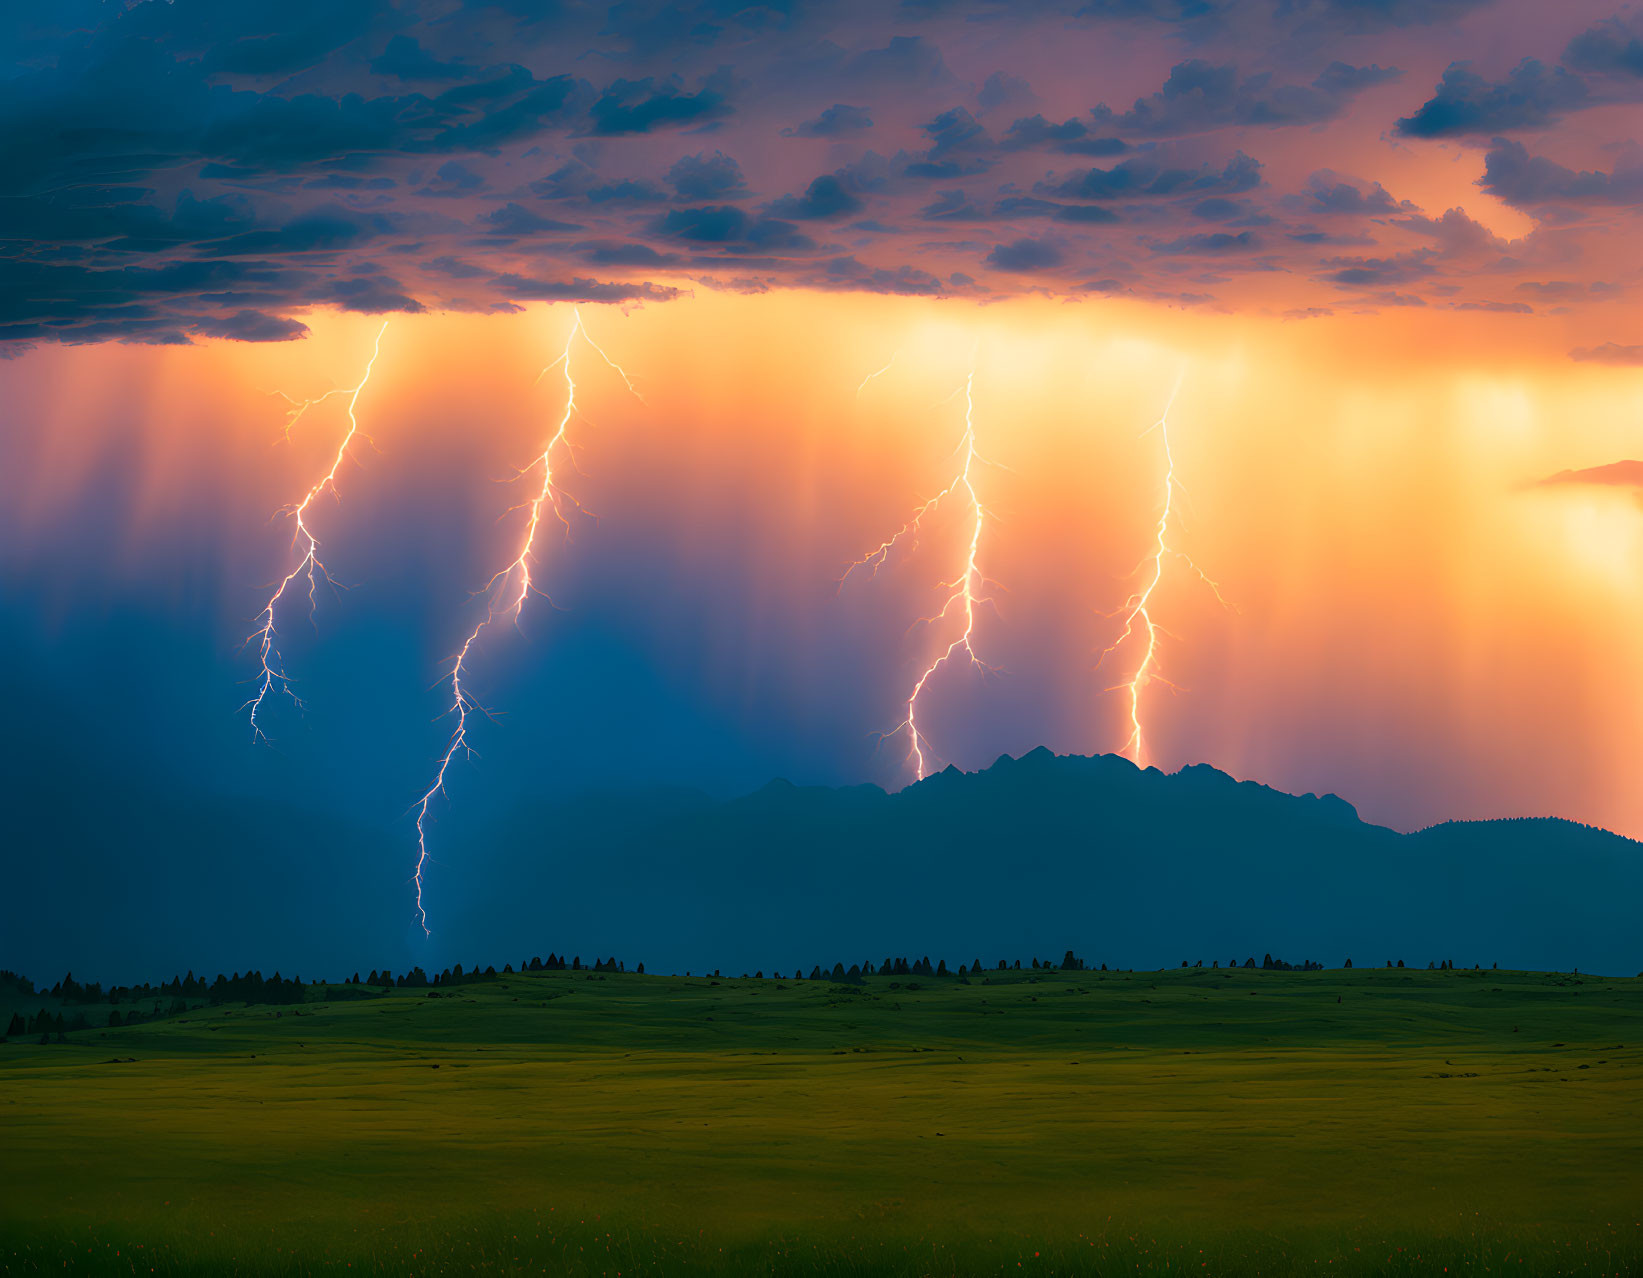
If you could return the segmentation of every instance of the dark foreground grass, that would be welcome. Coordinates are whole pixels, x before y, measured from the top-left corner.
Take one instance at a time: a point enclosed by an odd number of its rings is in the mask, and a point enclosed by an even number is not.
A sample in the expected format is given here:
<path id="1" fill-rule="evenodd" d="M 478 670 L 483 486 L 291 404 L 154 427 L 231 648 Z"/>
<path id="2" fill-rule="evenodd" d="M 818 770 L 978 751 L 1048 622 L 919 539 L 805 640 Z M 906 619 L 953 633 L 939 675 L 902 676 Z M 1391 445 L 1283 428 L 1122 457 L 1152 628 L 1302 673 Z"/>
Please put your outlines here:
<path id="1" fill-rule="evenodd" d="M 1643 982 L 1532 973 L 1374 971 L 1008 974 L 984 982 L 870 979 L 865 986 L 559 973 L 506 977 L 492 984 L 281 1009 L 220 1007 L 54 1046 L 0 1046 L 0 1269 L 7 1273 L 740 1275 L 1179 1274 L 1630 1274 L 1643 1272 Z"/>
<path id="2" fill-rule="evenodd" d="M 1637 1242 L 1616 1228 L 1594 1235 L 1526 1236 L 1509 1224 L 1486 1227 L 1476 1220 L 1456 1220 L 1454 1233 L 1423 1237 L 1370 1230 L 1285 1237 L 1251 1229 L 1221 1228 L 1183 1239 L 1141 1226 L 1054 1238 L 965 1236 L 961 1224 L 937 1239 L 850 1230 L 849 1225 L 725 1244 L 698 1234 L 660 1233 L 591 1219 L 562 1226 L 532 1213 L 487 1217 L 476 1223 L 449 1220 L 436 1227 L 413 1224 L 371 1237 L 316 1234 L 299 1227 L 239 1236 L 235 1241 L 151 1231 L 146 1242 L 134 1234 L 89 1228 L 71 1235 L 22 1235 L 7 1246 L 5 1259 L 12 1272 L 192 1275 L 251 1273 L 262 1275 L 551 1274 L 587 1278 L 801 1274 L 845 1278 L 861 1275 L 919 1278 L 935 1275 L 1224 1275 L 1635 1274 Z"/>

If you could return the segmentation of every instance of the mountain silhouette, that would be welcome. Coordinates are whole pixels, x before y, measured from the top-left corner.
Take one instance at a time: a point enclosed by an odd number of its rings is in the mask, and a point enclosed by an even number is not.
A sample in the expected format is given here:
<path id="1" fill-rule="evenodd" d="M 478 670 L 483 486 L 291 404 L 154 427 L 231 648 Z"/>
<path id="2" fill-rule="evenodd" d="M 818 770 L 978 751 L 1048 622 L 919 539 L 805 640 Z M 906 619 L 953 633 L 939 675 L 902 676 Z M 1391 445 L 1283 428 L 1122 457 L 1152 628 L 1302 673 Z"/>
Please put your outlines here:
<path id="1" fill-rule="evenodd" d="M 39 769 L 18 786 L 7 832 L 18 852 L 4 874 L 11 904 L 0 938 L 0 964 L 49 980 L 65 970 L 103 980 L 168 979 L 173 972 L 264 969 L 340 978 L 358 968 L 516 963 L 531 954 L 620 955 L 653 971 L 791 971 L 907 954 L 959 962 L 1057 958 L 1070 947 L 1089 962 L 1136 968 L 1253 958 L 1425 967 L 1429 961 L 1631 974 L 1642 968 L 1643 845 L 1604 831 L 1557 819 L 1453 822 L 1408 835 L 1361 821 L 1352 805 L 1332 795 L 1290 795 L 1198 764 L 1168 775 L 1115 756 L 1056 756 L 1042 749 L 971 774 L 949 769 L 893 794 L 874 786 L 808 787 L 777 781 L 730 801 L 675 787 L 612 791 L 495 812 L 474 805 L 446 827 L 430 877 L 431 940 L 417 929 L 409 903 L 409 825 L 349 824 L 291 802 L 184 793 L 132 778 L 104 777 L 89 797 L 85 778 Z"/>
<path id="2" fill-rule="evenodd" d="M 476 886 L 504 879 L 515 886 L 505 902 L 470 896 L 458 912 L 483 911 L 488 934 L 518 935 L 530 918 L 574 902 L 574 933 L 589 951 L 634 954 L 657 970 L 714 967 L 769 971 L 903 953 L 959 960 L 1060 956 L 1069 946 L 1096 963 L 1143 967 L 1262 956 L 1382 965 L 1389 959 L 1424 968 L 1428 960 L 1633 973 L 1643 964 L 1634 916 L 1643 894 L 1643 844 L 1558 819 L 1452 822 L 1410 835 L 1363 822 L 1351 804 L 1333 794 L 1293 796 L 1198 764 L 1168 775 L 1115 756 L 1058 756 L 1041 749 L 972 774 L 950 768 L 892 795 L 874 786 L 800 787 L 781 780 L 727 803 L 682 793 L 591 796 L 513 825 L 534 833 L 490 841 L 466 875 Z"/>

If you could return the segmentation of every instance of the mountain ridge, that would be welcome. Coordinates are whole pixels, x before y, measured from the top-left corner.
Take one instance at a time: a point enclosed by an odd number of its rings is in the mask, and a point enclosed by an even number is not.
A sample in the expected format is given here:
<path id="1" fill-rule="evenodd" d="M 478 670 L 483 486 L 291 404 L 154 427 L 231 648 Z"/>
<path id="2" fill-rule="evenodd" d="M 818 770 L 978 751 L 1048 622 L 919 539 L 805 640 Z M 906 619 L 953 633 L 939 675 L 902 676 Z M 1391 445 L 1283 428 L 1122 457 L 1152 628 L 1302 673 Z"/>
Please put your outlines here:
<path id="1" fill-rule="evenodd" d="M 1643 848 L 1633 839 L 1557 817 L 1446 822 L 1407 834 L 1363 821 L 1353 804 L 1333 794 L 1292 795 L 1200 763 L 1167 774 L 1112 755 L 1062 756 L 1038 749 L 969 774 L 950 768 L 893 793 L 874 785 L 805 786 L 780 778 L 729 800 L 684 787 L 614 788 L 500 810 L 475 806 L 446 826 L 429 874 L 432 939 L 423 936 L 408 908 L 409 832 L 399 824 L 345 824 L 288 801 L 228 800 L 118 781 L 87 805 L 77 779 L 42 775 L 7 812 L 18 855 L 6 879 L 18 907 L 0 934 L 0 965 L 32 972 L 87 971 L 109 979 L 147 979 L 192 967 L 338 972 L 381 966 L 435 968 L 498 953 L 623 953 L 657 971 L 718 968 L 752 971 L 911 952 L 961 961 L 1065 952 L 1130 968 L 1271 954 L 1338 962 L 1434 961 L 1631 974 L 1643 966 L 1633 915 L 1643 895 Z M 115 810 L 122 857 L 107 868 L 108 812 Z"/>
<path id="2" fill-rule="evenodd" d="M 1270 952 L 1340 962 L 1453 959 L 1515 966 L 1635 971 L 1643 962 L 1619 903 L 1643 898 L 1643 850 L 1624 836 L 1556 818 L 1447 822 L 1408 834 L 1364 821 L 1351 802 L 1331 793 L 1293 795 L 1198 763 L 1168 774 L 1113 755 L 1059 756 L 1041 748 L 968 774 L 950 767 L 893 793 L 876 786 L 801 786 L 781 777 L 736 798 L 679 805 L 640 820 L 626 804 L 618 821 L 602 822 L 594 805 L 569 822 L 561 804 L 522 824 L 554 835 L 517 847 L 504 827 L 494 827 L 476 853 L 475 882 L 516 878 L 515 902 L 566 893 L 578 901 L 578 935 L 621 935 L 623 952 L 644 953 L 653 970 L 713 965 L 769 969 L 819 961 L 885 950 L 961 956 L 977 945 L 1011 954 L 1060 954 L 1069 946 L 1097 960 L 1142 966 Z M 497 909 L 475 894 L 452 905 L 498 920 Z"/>

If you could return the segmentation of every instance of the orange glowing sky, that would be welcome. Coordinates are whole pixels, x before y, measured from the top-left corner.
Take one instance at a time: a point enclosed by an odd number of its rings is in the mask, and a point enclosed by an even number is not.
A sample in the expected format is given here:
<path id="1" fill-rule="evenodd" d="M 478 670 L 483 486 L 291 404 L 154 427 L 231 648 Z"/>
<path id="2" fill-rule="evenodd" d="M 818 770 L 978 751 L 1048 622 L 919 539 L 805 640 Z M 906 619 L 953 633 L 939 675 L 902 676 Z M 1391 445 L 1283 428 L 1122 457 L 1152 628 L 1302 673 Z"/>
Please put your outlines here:
<path id="1" fill-rule="evenodd" d="M 898 787 L 937 767 L 982 768 L 1002 753 L 1124 751 L 1169 770 L 1198 760 L 1293 792 L 1337 791 L 1371 819 L 1408 830 L 1447 818 L 1559 814 L 1643 837 L 1639 570 L 1643 541 L 1642 138 L 1643 14 L 1608 0 L 943 0 L 941 4 L 790 0 L 770 9 L 691 0 L 516 7 L 483 0 L 292 0 L 279 6 L 72 1 L 0 14 L 0 313 L 0 694 L 42 770 L 139 809 L 257 802 L 389 834 L 407 877 L 483 832 L 476 822 L 606 786 L 676 786 L 737 795 L 771 780 Z"/>
<path id="2" fill-rule="evenodd" d="M 996 603 L 978 611 L 974 644 L 994 672 L 939 670 L 919 710 L 937 764 L 981 767 L 1001 752 L 1119 750 L 1128 736 L 1125 696 L 1107 690 L 1139 655 L 1126 648 L 1095 670 L 1154 536 L 1163 463 L 1151 425 L 1180 378 L 1169 427 L 1182 491 L 1170 539 L 1215 577 L 1235 611 L 1222 610 L 1185 569 L 1167 571 L 1154 597 L 1163 676 L 1143 697 L 1150 760 L 1168 769 L 1200 759 L 1292 791 L 1336 790 L 1368 817 L 1408 828 L 1448 817 L 1556 813 L 1643 835 L 1633 764 L 1640 747 L 1643 508 L 1627 483 L 1541 481 L 1635 454 L 1643 403 L 1635 370 L 1549 358 L 1516 341 L 1510 318 L 1478 317 L 1458 332 L 1448 318 L 1415 312 L 1290 322 L 1111 301 L 893 299 L 790 291 L 753 295 L 701 292 L 662 305 L 582 308 L 589 331 L 635 378 L 642 404 L 597 360 L 582 363 L 568 490 L 595 515 L 546 548 L 536 570 L 567 615 L 597 613 L 608 594 L 634 599 L 634 636 L 664 679 L 694 686 L 751 742 L 783 742 L 782 769 L 823 779 L 909 780 L 904 740 L 873 741 L 900 720 L 907 687 L 948 638 L 913 623 L 938 609 L 970 530 L 961 504 L 942 510 L 870 580 L 836 578 L 951 478 L 972 357 L 980 498 L 991 515 L 978 554 Z M 305 491 L 346 423 L 340 402 L 313 408 L 283 443 L 284 392 L 302 398 L 356 382 L 381 320 L 319 310 L 298 344 L 39 348 L 0 368 L 10 413 L 31 426 L 4 470 L 12 573 L 45 562 L 42 615 L 72 614 L 81 591 L 123 582 L 160 610 L 205 595 L 223 648 L 245 634 L 265 584 L 293 566 L 289 529 L 269 516 Z M 515 316 L 395 316 L 358 414 L 376 448 L 358 448 L 312 520 L 345 595 L 320 594 L 314 637 L 294 618 L 299 663 L 349 615 L 374 614 L 413 638 L 423 677 L 400 688 L 432 759 L 444 740 L 434 679 L 485 606 L 471 597 L 516 547 L 526 467 L 562 411 L 562 388 L 536 376 L 570 333 L 570 306 L 534 306 Z M 511 679 L 553 645 L 554 611 L 499 641 L 476 695 L 507 710 Z M 184 576 L 167 565 L 180 523 L 210 537 L 216 555 Z M 117 512 L 86 509 L 114 457 L 127 501 Z M 103 529 L 88 566 L 85 524 Z"/>

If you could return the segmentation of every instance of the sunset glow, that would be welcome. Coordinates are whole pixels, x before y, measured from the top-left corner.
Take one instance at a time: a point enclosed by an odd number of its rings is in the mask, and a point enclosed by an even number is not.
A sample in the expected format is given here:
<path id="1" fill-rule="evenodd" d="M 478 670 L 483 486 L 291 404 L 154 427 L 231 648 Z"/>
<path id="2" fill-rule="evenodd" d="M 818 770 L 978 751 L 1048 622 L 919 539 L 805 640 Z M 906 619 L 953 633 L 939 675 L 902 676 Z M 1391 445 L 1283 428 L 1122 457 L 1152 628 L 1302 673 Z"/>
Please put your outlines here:
<path id="1" fill-rule="evenodd" d="M 753 11 L 401 6 L 282 32 L 179 1 L 13 24 L 20 58 L 0 97 L 11 128 L 9 308 L 0 320 L 0 558 L 14 704 L 87 787 L 293 805 L 396 844 L 394 868 L 333 857 L 374 881 L 421 945 L 430 880 L 444 880 L 454 917 L 482 918 L 484 850 L 540 807 L 619 785 L 742 794 L 771 782 L 892 789 L 1030 751 L 1119 755 L 1168 772 L 1199 761 L 1295 793 L 1340 793 L 1368 819 L 1408 831 L 1451 818 L 1554 814 L 1643 837 L 1643 673 L 1634 656 L 1643 616 L 1643 338 L 1637 327 L 1639 27 L 1633 10 L 1512 0 L 1267 0 L 1030 6 L 1008 23 L 992 2 Z"/>
<path id="2" fill-rule="evenodd" d="M 1558 812 L 1643 833 L 1626 762 L 1639 734 L 1640 679 L 1628 654 L 1640 608 L 1632 569 L 1643 546 L 1643 514 L 1628 487 L 1547 478 L 1626 453 L 1643 422 L 1634 376 L 1624 369 L 1558 365 L 1521 350 L 1439 347 L 1425 318 L 1404 322 L 1400 341 L 1371 320 L 1236 322 L 1111 303 L 1023 302 L 983 308 L 786 294 L 746 299 L 705 297 L 588 318 L 653 389 L 648 410 L 596 362 L 577 382 L 577 409 L 598 425 L 578 440 L 579 499 L 600 516 L 557 554 L 557 604 L 579 614 L 622 585 L 625 547 L 657 546 L 626 589 L 658 606 L 618 623 L 662 665 L 688 669 L 747 731 L 804 737 L 820 747 L 814 776 L 899 783 L 897 752 L 875 753 L 872 736 L 919 646 L 909 622 L 942 612 L 976 529 L 953 509 L 839 592 L 839 568 L 907 519 L 953 454 L 951 389 L 975 349 L 974 415 L 987 431 L 988 538 L 991 678 L 933 688 L 919 704 L 922 735 L 963 766 L 1045 741 L 1064 751 L 1123 750 L 1133 734 L 1120 647 L 1097 672 L 1091 657 L 1122 637 L 1130 570 L 1151 564 L 1160 509 L 1160 436 L 1136 432 L 1190 361 L 1169 418 L 1172 455 L 1191 488 L 1172 513 L 1168 547 L 1207 562 L 1238 612 L 1225 611 L 1190 569 L 1141 576 L 1166 605 L 1172 696 L 1149 699 L 1147 759 L 1169 768 L 1203 757 L 1286 788 L 1349 790 L 1368 814 L 1407 827 L 1458 812 Z M 317 405 L 287 447 L 283 405 L 261 388 L 336 384 L 381 322 L 313 314 L 314 339 L 295 345 L 37 349 L 0 370 L 39 425 L 26 464 L 9 465 L 12 572 L 26 570 L 19 548 L 63 538 L 117 437 L 131 486 L 95 589 L 153 595 L 178 589 L 161 554 L 178 511 L 212 529 L 215 629 L 227 638 L 256 611 L 255 582 L 290 572 L 262 514 L 331 460 L 345 415 Z M 543 336 L 575 323 L 569 306 L 509 318 L 401 317 L 371 374 L 373 455 L 326 514 L 330 572 L 351 584 L 428 573 L 431 613 L 414 623 L 433 653 L 461 649 L 450 606 L 519 554 L 495 486 L 532 447 L 542 401 L 531 389 Z M 903 351 L 893 373 L 854 396 L 873 347 Z M 328 616 L 370 609 L 363 587 L 327 604 Z M 807 344 L 817 326 L 851 336 L 824 353 Z M 515 608 L 525 575 L 510 568 L 501 607 Z M 422 527 L 410 542 L 380 533 L 401 519 Z M 539 731 L 507 696 L 515 733 Z M 1359 357 L 1400 363 L 1392 383 Z M 438 717 L 419 684 L 402 697 Z M 458 551 L 428 563 L 435 541 Z"/>

